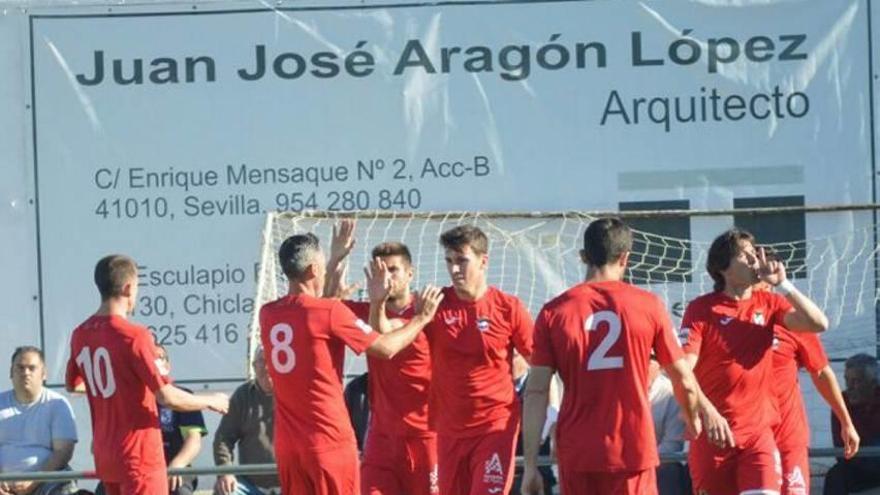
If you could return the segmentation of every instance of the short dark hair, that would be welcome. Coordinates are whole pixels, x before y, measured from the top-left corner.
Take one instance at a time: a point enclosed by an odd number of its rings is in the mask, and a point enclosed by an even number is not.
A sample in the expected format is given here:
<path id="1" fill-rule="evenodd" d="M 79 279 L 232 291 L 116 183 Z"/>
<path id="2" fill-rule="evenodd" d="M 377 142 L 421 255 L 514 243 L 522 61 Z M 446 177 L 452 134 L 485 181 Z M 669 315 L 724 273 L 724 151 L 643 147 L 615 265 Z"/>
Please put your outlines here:
<path id="1" fill-rule="evenodd" d="M 755 238 L 751 233 L 743 229 L 734 227 L 724 232 L 714 239 L 708 251 L 706 266 L 707 271 L 714 281 L 714 287 L 715 291 L 722 291 L 725 287 L 725 281 L 722 272 L 728 268 L 732 260 L 739 253 L 739 243 L 742 241 L 747 241 L 754 244 Z"/>
<path id="2" fill-rule="evenodd" d="M 412 265 L 412 257 L 409 248 L 404 244 L 400 242 L 384 242 L 375 246 L 372 251 L 371 255 L 373 258 L 391 256 L 400 256 L 410 265 Z"/>
<path id="3" fill-rule="evenodd" d="M 487 236 L 480 228 L 470 225 L 459 225 L 441 234 L 440 239 L 441 245 L 446 249 L 461 250 L 466 246 L 470 246 L 474 253 L 480 255 L 487 254 L 489 245 Z"/>
<path id="4" fill-rule="evenodd" d="M 21 356 L 28 353 L 34 353 L 38 355 L 42 363 L 45 363 L 45 358 L 42 349 L 37 347 L 27 345 L 29 346 L 20 346 L 15 349 L 12 355 L 11 360 L 11 364 L 14 366 L 15 361 Z"/>
<path id="5" fill-rule="evenodd" d="M 94 280 L 102 299 L 105 300 L 122 295 L 123 287 L 137 277 L 137 266 L 134 260 L 126 255 L 118 254 L 114 254 L 103 257 L 99 260 L 95 267 L 94 274 Z"/>
<path id="6" fill-rule="evenodd" d="M 278 256 L 283 271 L 288 278 L 293 280 L 298 279 L 303 275 L 312 262 L 315 255 L 320 249 L 319 240 L 313 233 L 306 233 L 304 234 L 299 234 L 288 237 L 280 246 Z"/>
<path id="7" fill-rule="evenodd" d="M 607 217 L 595 220 L 589 224 L 583 235 L 583 246 L 585 259 L 592 267 L 601 267 L 619 260 L 622 255 L 632 250 L 633 237 L 630 229 L 619 217 Z"/>
<path id="8" fill-rule="evenodd" d="M 848 358 L 845 362 L 845 369 L 860 369 L 866 376 L 866 377 L 874 381 L 875 383 L 880 382 L 880 376 L 878 376 L 878 359 L 866 353 L 859 353 Z"/>

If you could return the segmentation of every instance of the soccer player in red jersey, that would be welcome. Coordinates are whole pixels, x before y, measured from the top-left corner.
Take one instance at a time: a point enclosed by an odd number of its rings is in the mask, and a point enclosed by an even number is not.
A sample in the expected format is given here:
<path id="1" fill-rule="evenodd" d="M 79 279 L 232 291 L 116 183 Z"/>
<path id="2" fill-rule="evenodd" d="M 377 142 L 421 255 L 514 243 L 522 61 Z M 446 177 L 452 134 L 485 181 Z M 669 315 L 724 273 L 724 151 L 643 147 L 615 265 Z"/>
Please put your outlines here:
<path id="1" fill-rule="evenodd" d="M 103 481 L 107 495 L 152 495 L 168 492 L 168 482 L 156 401 L 175 410 L 188 411 L 210 409 L 223 413 L 228 409 L 228 398 L 223 394 L 196 396 L 181 390 L 171 384 L 167 369 L 157 355 L 154 340 L 148 329 L 128 321 L 127 316 L 133 311 L 138 291 L 137 266 L 131 258 L 120 255 L 109 255 L 96 264 L 94 276 L 102 301 L 98 311 L 74 330 L 71 339 L 71 352 L 66 371 L 66 388 L 72 392 L 87 392 L 93 431 L 93 451 L 97 476 Z"/>
<path id="2" fill-rule="evenodd" d="M 390 360 L 367 356 L 370 422 L 361 465 L 361 495 L 429 495 L 438 493 L 437 474 L 436 433 L 428 426 L 428 394 L 431 378 L 430 351 L 426 335 L 421 332 L 410 345 Z M 361 319 L 370 321 L 371 326 L 382 334 L 402 326 L 413 318 L 415 297 L 410 288 L 414 275 L 411 253 L 407 246 L 399 242 L 385 242 L 374 247 L 371 254 L 373 258 L 370 269 L 366 271 L 371 301 L 376 314 L 371 318 L 371 302 L 343 301 Z M 342 276 L 345 270 L 339 266 L 348 255 L 353 245 L 353 221 L 344 219 L 334 233 L 328 272 Z M 332 280 L 330 284 L 341 288 L 345 292 L 343 280 Z"/>
<path id="3" fill-rule="evenodd" d="M 657 494 L 655 470 L 659 463 L 648 391 L 649 358 L 652 350 L 670 378 L 690 429 L 697 433 L 705 426 L 717 442 L 730 442 L 731 435 L 724 420 L 704 398 L 685 358 L 668 315 L 659 297 L 623 281 L 632 244 L 632 233 L 618 218 L 604 218 L 592 222 L 585 231 L 581 258 L 588 266 L 587 279 L 546 304 L 540 313 L 535 326 L 533 366 L 526 390 L 524 429 L 524 454 L 525 466 L 522 494 L 544 493 L 537 467 L 538 450 L 552 376 L 558 370 L 564 383 L 564 393 L 557 426 L 557 449 L 562 493 L 569 495 Z"/>
<path id="4" fill-rule="evenodd" d="M 514 347 L 527 359 L 532 353 L 532 320 L 522 301 L 487 284 L 486 273 L 488 266 L 488 238 L 479 228 L 470 225 L 456 227 L 443 233 L 440 241 L 445 250 L 445 258 L 452 285 L 443 289 L 445 297 L 433 321 L 425 330 L 430 343 L 432 363 L 429 415 L 438 435 L 438 466 L 440 495 L 500 495 L 509 492 L 513 479 L 513 463 L 520 418 L 519 403 L 514 390 L 511 367 Z"/>
<path id="5" fill-rule="evenodd" d="M 772 429 L 778 419 L 772 388 L 774 326 L 778 325 L 795 332 L 823 332 L 828 326 L 827 317 L 810 299 L 798 291 L 787 278 L 783 263 L 767 259 L 763 249 L 756 250 L 754 237 L 746 231 L 734 228 L 723 233 L 714 240 L 708 252 L 707 270 L 715 283 L 715 290 L 692 301 L 687 307 L 682 324 L 688 336 L 685 351 L 704 392 L 732 427 L 736 447 L 722 448 L 712 444 L 702 435 L 691 442 L 689 464 L 695 491 L 714 495 L 737 494 L 778 494 L 781 487 L 781 464 Z M 772 286 L 782 294 L 752 289 L 759 280 Z"/>
<path id="6" fill-rule="evenodd" d="M 443 297 L 438 288 L 428 287 L 417 298 L 413 316 L 407 324 L 384 335 L 374 331 L 339 300 L 322 298 L 326 273 L 324 256 L 314 234 L 290 236 L 279 249 L 280 263 L 289 281 L 289 295 L 262 306 L 260 313 L 261 336 L 273 381 L 276 401 L 275 450 L 282 487 L 285 493 L 300 495 L 357 495 L 360 491 L 356 442 L 343 399 L 342 374 L 345 345 L 357 352 L 389 359 L 412 342 L 431 319 Z"/>
<path id="7" fill-rule="evenodd" d="M 860 440 L 845 404 L 839 385 L 820 340 L 816 334 L 791 332 L 780 326 L 774 327 L 772 387 L 779 413 L 779 422 L 774 428 L 774 436 L 781 458 L 783 495 L 808 495 L 810 491 L 810 475 L 808 451 L 810 438 L 809 425 L 798 379 L 798 369 L 803 368 L 808 372 L 815 387 L 843 426 L 841 436 L 844 446 L 844 454 L 847 460 L 856 454 Z"/>

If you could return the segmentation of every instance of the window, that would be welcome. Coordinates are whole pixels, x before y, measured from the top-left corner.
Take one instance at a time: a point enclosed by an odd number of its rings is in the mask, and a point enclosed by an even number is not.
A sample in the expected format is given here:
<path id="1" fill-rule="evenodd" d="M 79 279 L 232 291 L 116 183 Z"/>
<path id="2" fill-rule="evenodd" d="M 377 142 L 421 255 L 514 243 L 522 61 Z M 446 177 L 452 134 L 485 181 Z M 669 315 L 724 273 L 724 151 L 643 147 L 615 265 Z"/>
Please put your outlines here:
<path id="1" fill-rule="evenodd" d="M 633 250 L 630 256 L 628 280 L 633 283 L 642 284 L 672 282 L 690 282 L 692 269 L 690 217 L 685 216 L 679 217 L 627 218 L 626 222 L 634 231 Z M 665 201 L 624 202 L 619 204 L 620 211 L 678 210 L 689 210 L 689 200 L 671 200 Z"/>

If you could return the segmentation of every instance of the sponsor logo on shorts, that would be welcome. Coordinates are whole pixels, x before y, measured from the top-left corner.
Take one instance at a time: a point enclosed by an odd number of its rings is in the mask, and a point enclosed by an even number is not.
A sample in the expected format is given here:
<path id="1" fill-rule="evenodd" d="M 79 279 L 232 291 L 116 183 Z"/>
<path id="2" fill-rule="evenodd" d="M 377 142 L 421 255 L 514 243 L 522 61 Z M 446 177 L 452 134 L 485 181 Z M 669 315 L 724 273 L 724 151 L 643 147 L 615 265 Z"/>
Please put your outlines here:
<path id="1" fill-rule="evenodd" d="M 488 484 L 503 485 L 505 480 L 503 468 L 499 455 L 496 451 L 486 462 L 484 468 L 484 473 L 483 482 Z M 489 489 L 490 493 L 496 493 Z"/>
<path id="2" fill-rule="evenodd" d="M 439 487 L 439 482 L 438 465 L 434 464 L 429 474 L 429 493 L 436 494 L 440 492 Z"/>
<path id="3" fill-rule="evenodd" d="M 489 329 L 490 325 L 490 322 L 488 318 L 487 318 L 482 317 L 477 320 L 477 328 L 481 333 L 485 332 Z"/>
<path id="4" fill-rule="evenodd" d="M 806 482 L 802 472 L 799 466 L 795 466 L 791 472 L 787 473 L 785 477 L 788 489 L 786 493 L 793 495 L 808 495 L 806 489 Z"/>
<path id="5" fill-rule="evenodd" d="M 759 311 L 757 311 L 753 314 L 752 319 L 752 323 L 756 325 L 765 325 L 765 321 L 763 313 Z"/>

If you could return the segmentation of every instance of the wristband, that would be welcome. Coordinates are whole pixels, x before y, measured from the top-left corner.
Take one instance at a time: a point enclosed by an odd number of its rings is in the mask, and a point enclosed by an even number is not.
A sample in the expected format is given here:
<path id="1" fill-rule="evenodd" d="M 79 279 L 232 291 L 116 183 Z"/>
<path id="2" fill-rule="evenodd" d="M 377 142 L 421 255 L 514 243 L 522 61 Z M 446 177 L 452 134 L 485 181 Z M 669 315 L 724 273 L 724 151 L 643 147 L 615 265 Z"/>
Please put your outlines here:
<path id="1" fill-rule="evenodd" d="M 791 293 L 797 289 L 790 280 L 786 279 L 774 287 L 781 294 L 785 296 L 789 295 Z"/>

